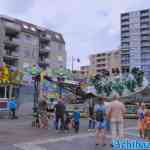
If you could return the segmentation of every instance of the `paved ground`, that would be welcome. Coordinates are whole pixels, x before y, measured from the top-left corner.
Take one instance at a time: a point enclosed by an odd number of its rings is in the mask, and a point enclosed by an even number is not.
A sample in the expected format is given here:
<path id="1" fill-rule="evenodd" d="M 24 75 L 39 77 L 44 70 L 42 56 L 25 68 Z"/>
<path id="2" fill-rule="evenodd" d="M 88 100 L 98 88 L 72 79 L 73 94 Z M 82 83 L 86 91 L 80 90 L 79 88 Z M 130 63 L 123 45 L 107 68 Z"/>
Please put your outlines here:
<path id="1" fill-rule="evenodd" d="M 78 134 L 74 134 L 73 131 L 70 133 L 56 133 L 56 132 L 52 127 L 52 122 L 50 122 L 49 129 L 50 130 L 32 128 L 31 125 L 32 117 L 28 115 L 24 115 L 26 116 L 20 116 L 18 120 L 10 120 L 6 118 L 1 119 L 0 122 L 0 150 L 59 150 L 57 149 L 66 150 L 70 149 L 73 150 L 84 150 L 101 149 L 99 145 L 96 149 L 95 144 L 94 132 L 90 133 L 87 132 L 87 126 L 88 122 L 87 119 L 82 119 L 81 122 L 81 126 L 80 133 Z M 128 127 L 136 128 L 136 124 L 135 120 L 126 120 L 125 123 L 125 128 L 130 128 Z M 135 134 L 132 130 L 132 129 L 126 131 L 130 131 L 130 134 Z M 106 150 L 110 150 L 109 144 L 108 145 L 105 149 Z M 108 137 L 108 143 L 111 141 Z"/>
<path id="2" fill-rule="evenodd" d="M 28 115 L 28 114 L 32 112 L 32 102 L 27 102 L 22 104 L 18 112 L 19 118 L 18 120 L 10 120 L 6 117 L 7 118 L 0 118 L 0 150 L 60 150 L 58 149 L 65 150 L 70 150 L 68 149 L 75 150 L 103 150 L 103 149 L 107 150 L 111 150 L 110 145 L 109 147 L 110 139 L 109 137 L 108 140 L 108 146 L 104 148 L 98 147 L 95 146 L 95 141 L 94 132 L 90 133 L 87 132 L 87 126 L 88 122 L 87 119 L 82 119 L 81 122 L 81 126 L 80 133 L 75 135 L 72 131 L 70 134 L 56 133 L 56 131 L 52 129 L 52 124 L 50 121 L 49 130 L 32 128 L 31 125 L 32 120 L 32 116 Z M 125 128 L 136 128 L 136 124 L 135 120 L 126 120 L 125 123 Z M 131 135 L 132 133 L 132 137 L 136 134 L 135 130 L 131 129 L 127 129 L 129 130 L 125 130 Z"/>

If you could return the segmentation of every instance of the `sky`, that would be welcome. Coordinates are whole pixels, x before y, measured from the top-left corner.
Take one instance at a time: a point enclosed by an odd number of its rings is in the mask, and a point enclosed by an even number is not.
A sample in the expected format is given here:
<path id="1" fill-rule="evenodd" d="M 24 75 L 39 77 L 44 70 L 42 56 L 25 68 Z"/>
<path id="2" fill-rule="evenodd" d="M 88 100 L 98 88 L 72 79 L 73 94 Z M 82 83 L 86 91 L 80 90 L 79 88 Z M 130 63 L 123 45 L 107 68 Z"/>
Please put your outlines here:
<path id="1" fill-rule="evenodd" d="M 72 55 L 75 59 L 80 58 L 80 63 L 75 62 L 74 65 L 77 69 L 82 65 L 88 65 L 88 58 L 90 54 L 108 51 L 115 49 L 120 47 L 120 13 L 128 11 L 133 11 L 143 9 L 150 8 L 150 0 L 0 0 L 0 14 L 11 16 L 20 19 L 27 21 L 40 26 L 46 27 L 57 32 L 62 33 L 64 38 L 66 42 L 66 47 L 68 64 L 67 66 L 71 69 L 71 63 Z"/>

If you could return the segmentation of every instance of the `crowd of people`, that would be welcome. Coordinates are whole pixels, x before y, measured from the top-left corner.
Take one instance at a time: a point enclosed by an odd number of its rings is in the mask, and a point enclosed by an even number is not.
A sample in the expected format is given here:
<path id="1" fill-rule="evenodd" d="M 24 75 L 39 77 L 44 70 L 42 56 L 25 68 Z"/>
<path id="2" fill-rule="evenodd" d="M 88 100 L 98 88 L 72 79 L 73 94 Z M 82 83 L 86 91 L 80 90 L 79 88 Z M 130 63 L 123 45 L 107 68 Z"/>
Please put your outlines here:
<path id="1" fill-rule="evenodd" d="M 114 95 L 111 102 L 107 102 L 107 98 L 105 97 L 99 97 L 96 101 L 92 96 L 88 98 L 88 119 L 89 117 L 88 124 L 88 131 L 96 131 L 96 145 L 100 145 L 105 146 L 107 142 L 106 137 L 107 134 L 111 134 L 112 139 L 117 138 L 124 138 L 124 117 L 126 112 L 126 108 L 124 104 L 120 99 L 118 95 Z M 53 122 L 53 128 L 55 128 L 57 132 L 60 131 L 67 131 L 69 132 L 73 128 L 75 133 L 78 133 L 80 128 L 80 112 L 78 107 L 75 107 L 74 111 L 70 116 L 70 113 L 66 111 L 66 106 L 64 101 L 63 98 L 60 98 L 57 103 L 54 107 L 53 110 L 49 109 L 48 110 L 48 105 L 46 100 L 44 100 L 40 101 L 38 114 L 36 117 L 36 122 L 40 128 L 48 128 L 49 126 L 49 118 L 52 118 Z M 149 111 L 145 111 L 143 103 L 139 103 L 137 111 L 138 123 L 139 134 L 141 138 L 148 139 L 150 139 L 150 113 Z M 52 115 L 47 115 L 50 113 Z"/>
<path id="2" fill-rule="evenodd" d="M 124 134 L 123 128 L 124 122 L 123 120 L 126 109 L 125 111 L 125 105 L 121 102 L 119 100 L 119 96 L 118 98 L 116 94 L 113 98 L 113 101 L 108 104 L 105 97 L 100 97 L 95 105 L 92 96 L 89 100 L 89 131 L 93 129 L 96 129 L 96 145 L 102 144 L 100 145 L 105 146 L 106 144 L 106 134 L 108 133 L 112 133 L 112 138 L 121 138 L 125 135 Z"/>
<path id="3" fill-rule="evenodd" d="M 78 107 L 75 107 L 75 109 L 73 113 L 72 114 L 68 114 L 70 113 L 66 111 L 66 107 L 63 98 L 59 98 L 53 109 L 49 108 L 47 102 L 47 100 L 41 100 L 39 103 L 38 111 L 35 115 L 34 118 L 35 118 L 32 124 L 32 126 L 40 128 L 44 128 L 48 129 L 49 125 L 49 120 L 52 120 L 53 124 L 53 128 L 56 129 L 57 132 L 62 131 L 62 132 L 67 131 L 69 132 L 72 129 L 74 129 L 75 133 L 77 133 L 79 132 L 80 120 L 80 113 Z"/>

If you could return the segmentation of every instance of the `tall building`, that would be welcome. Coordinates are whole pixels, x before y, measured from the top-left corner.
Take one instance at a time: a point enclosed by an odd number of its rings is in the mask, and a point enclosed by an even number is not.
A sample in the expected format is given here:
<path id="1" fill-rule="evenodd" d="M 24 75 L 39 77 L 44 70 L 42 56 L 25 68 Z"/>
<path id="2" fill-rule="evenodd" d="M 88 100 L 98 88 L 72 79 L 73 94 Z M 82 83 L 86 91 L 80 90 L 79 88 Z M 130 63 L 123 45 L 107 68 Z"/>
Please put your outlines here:
<path id="1" fill-rule="evenodd" d="M 145 75 L 150 82 L 150 9 L 146 9 L 144 10 L 131 12 L 123 13 L 121 15 L 121 57 L 122 71 L 127 71 L 134 67 L 138 67 L 144 70 Z"/>
<path id="2" fill-rule="evenodd" d="M 45 28 L 40 27 L 31 23 L 30 23 L 13 18 L 5 16 L 0 16 L 0 59 L 4 61 L 6 64 L 13 65 L 20 68 L 21 69 L 25 66 L 31 65 L 34 64 L 38 64 L 42 67 L 46 67 L 48 66 L 52 68 L 56 68 L 61 67 L 65 68 L 66 66 L 66 57 L 65 42 L 62 35 L 59 33 L 50 30 Z"/>
<path id="3" fill-rule="evenodd" d="M 121 70 L 121 59 L 120 50 L 112 50 L 112 51 L 108 53 L 108 70 L 110 74 L 112 74 L 116 72 L 117 73 L 119 73 Z"/>
<path id="4" fill-rule="evenodd" d="M 108 71 L 110 74 L 110 75 L 117 71 L 120 71 L 121 62 L 120 57 L 120 50 L 111 50 L 113 51 L 109 52 L 94 54 L 90 55 L 89 59 L 90 61 L 90 72 L 94 75 L 99 74 L 104 70 Z"/>

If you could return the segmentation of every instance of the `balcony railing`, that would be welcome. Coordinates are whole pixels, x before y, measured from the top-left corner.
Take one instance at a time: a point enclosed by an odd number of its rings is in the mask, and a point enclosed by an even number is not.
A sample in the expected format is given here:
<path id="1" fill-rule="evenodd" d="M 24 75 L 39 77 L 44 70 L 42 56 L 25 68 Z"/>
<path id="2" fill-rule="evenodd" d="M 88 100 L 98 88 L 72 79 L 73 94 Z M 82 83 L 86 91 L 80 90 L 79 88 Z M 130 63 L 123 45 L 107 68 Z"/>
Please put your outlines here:
<path id="1" fill-rule="evenodd" d="M 3 52 L 4 56 L 15 58 L 18 58 L 19 57 L 19 53 L 15 52 L 7 51 L 6 50 Z"/>
<path id="2" fill-rule="evenodd" d="M 8 29 L 12 31 L 19 32 L 21 31 L 21 29 L 20 25 L 18 25 L 14 23 L 9 22 L 5 22 L 5 26 L 6 30 Z"/>
<path id="3" fill-rule="evenodd" d="M 141 34 L 149 34 L 150 32 L 149 28 L 148 30 L 141 30 Z"/>
<path id="4" fill-rule="evenodd" d="M 51 38 L 50 35 L 40 35 L 40 40 L 44 42 L 49 42 Z"/>
<path id="5" fill-rule="evenodd" d="M 146 46 L 150 46 L 150 42 L 142 42 L 141 45 L 142 47 Z"/>

